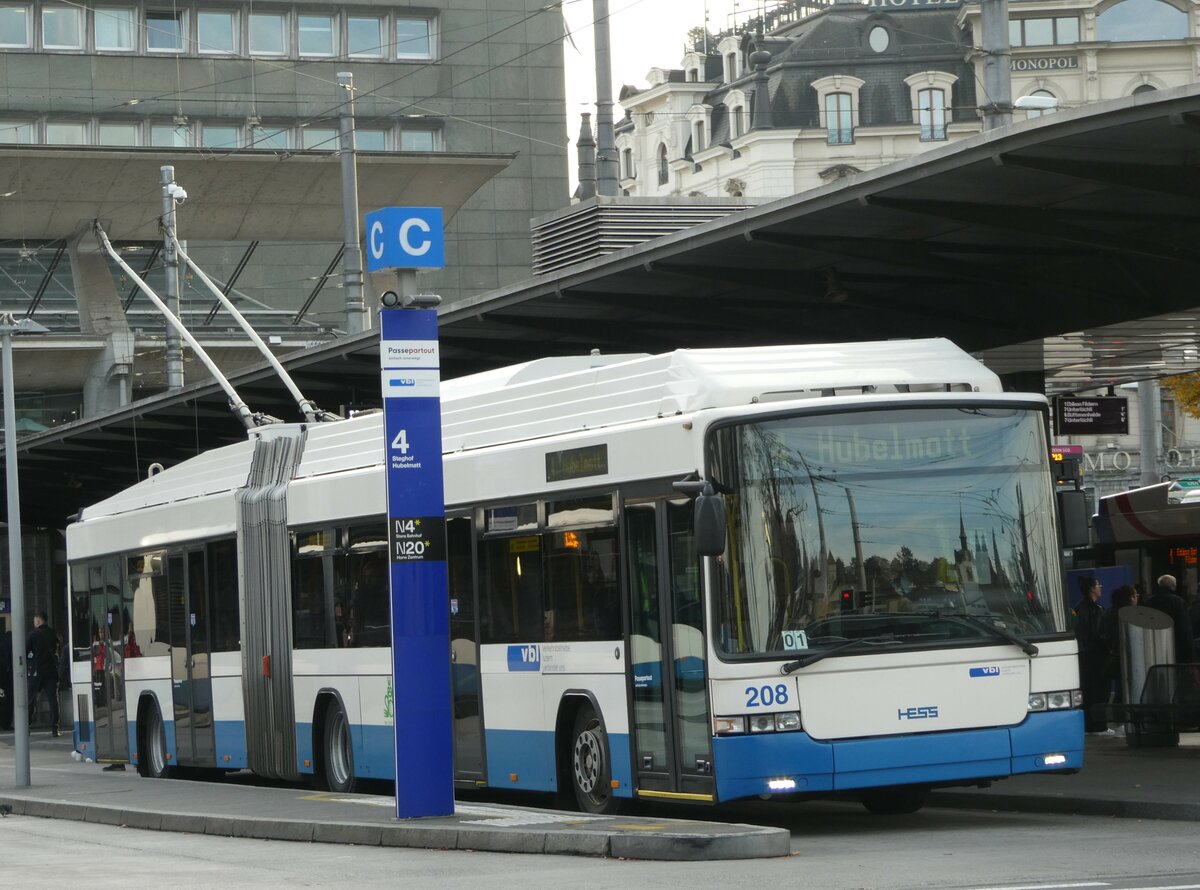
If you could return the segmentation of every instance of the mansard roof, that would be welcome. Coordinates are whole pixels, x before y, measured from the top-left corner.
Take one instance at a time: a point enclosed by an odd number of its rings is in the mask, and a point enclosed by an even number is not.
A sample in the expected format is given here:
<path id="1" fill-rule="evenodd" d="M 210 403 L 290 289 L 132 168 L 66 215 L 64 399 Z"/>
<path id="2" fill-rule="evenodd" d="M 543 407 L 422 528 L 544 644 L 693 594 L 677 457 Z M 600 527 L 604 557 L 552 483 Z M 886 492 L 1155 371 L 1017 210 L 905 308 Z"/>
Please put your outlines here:
<path id="1" fill-rule="evenodd" d="M 819 126 L 818 97 L 812 81 L 835 74 L 849 75 L 865 81 L 859 93 L 859 122 L 865 126 L 912 123 L 910 90 L 904 79 L 917 72 L 933 70 L 949 72 L 958 78 L 949 101 L 957 117 L 975 117 L 976 98 L 973 69 L 964 57 L 970 45 L 968 35 L 956 23 L 956 9 L 932 9 L 880 11 L 864 5 L 833 6 L 797 24 L 786 37 L 749 38 L 743 43 L 748 54 L 763 48 L 772 54 L 768 69 L 773 127 L 791 129 Z M 746 71 L 740 78 L 709 93 L 704 101 L 715 108 L 723 104 L 731 88 L 750 94 L 755 90 L 754 71 Z M 718 145 L 732 138 L 727 115 L 714 116 L 711 142 Z M 883 52 L 875 52 L 867 42 L 868 33 L 878 25 L 889 30 L 889 47 Z"/>

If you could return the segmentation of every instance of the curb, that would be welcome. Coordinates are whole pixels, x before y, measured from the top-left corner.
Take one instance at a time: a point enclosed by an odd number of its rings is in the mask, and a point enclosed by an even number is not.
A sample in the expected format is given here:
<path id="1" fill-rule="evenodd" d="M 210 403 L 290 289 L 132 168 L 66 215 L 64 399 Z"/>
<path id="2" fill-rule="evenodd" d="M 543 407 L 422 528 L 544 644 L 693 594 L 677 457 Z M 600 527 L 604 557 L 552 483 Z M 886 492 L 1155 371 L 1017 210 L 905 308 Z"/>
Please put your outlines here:
<path id="1" fill-rule="evenodd" d="M 317 822 L 163 812 L 0 795 L 0 804 L 11 806 L 13 815 L 77 821 L 151 830 L 270 840 L 465 851 L 565 855 L 669 861 L 691 861 L 782 857 L 790 855 L 790 832 L 784 829 L 739 824 L 734 833 L 710 834 L 683 832 L 648 833 L 598 830 L 525 831 L 479 826 L 428 825 L 396 823 Z"/>
<path id="2" fill-rule="evenodd" d="M 1046 796 L 1022 794 L 993 794 L 977 792 L 961 792 L 935 791 L 930 794 L 927 805 L 948 808 L 1095 816 L 1176 821 L 1200 821 L 1200 804 L 1140 800 L 1126 800 L 1098 798 Z"/>

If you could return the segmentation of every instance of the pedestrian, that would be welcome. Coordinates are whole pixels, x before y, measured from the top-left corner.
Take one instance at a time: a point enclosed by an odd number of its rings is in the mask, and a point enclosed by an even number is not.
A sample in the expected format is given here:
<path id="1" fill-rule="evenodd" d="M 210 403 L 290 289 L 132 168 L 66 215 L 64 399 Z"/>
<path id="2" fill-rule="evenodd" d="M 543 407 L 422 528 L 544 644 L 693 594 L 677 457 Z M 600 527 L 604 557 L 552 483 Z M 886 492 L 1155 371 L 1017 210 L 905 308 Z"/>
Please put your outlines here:
<path id="1" fill-rule="evenodd" d="M 1123 655 L 1120 644 L 1119 621 L 1119 613 L 1125 607 L 1138 605 L 1138 591 L 1131 585 L 1121 585 L 1110 594 L 1111 605 L 1102 618 L 1100 629 L 1100 637 L 1105 649 L 1105 672 L 1111 700 L 1117 703 L 1123 703 L 1122 674 Z M 1125 731 L 1124 724 L 1115 729 L 1116 735 L 1124 735 Z"/>
<path id="2" fill-rule="evenodd" d="M 1154 595 L 1145 601 L 1146 606 L 1167 614 L 1174 621 L 1175 664 L 1189 664 L 1195 662 L 1195 655 L 1190 618 L 1185 601 L 1176 593 L 1177 583 L 1175 576 L 1165 573 L 1157 579 L 1157 589 Z"/>
<path id="3" fill-rule="evenodd" d="M 58 699 L 58 682 L 57 635 L 48 623 L 46 614 L 40 611 L 35 613 L 33 620 L 34 628 L 27 641 L 28 655 L 27 659 L 29 699 L 29 724 L 33 725 L 39 691 L 44 691 L 49 701 L 51 712 L 51 731 L 54 737 L 60 736 Z"/>
<path id="4" fill-rule="evenodd" d="M 1094 734 L 1107 733 L 1107 721 L 1104 709 L 1107 703 L 1109 683 L 1106 668 L 1106 649 L 1100 634 L 1105 609 L 1098 603 L 1101 593 L 1101 583 L 1094 577 L 1086 576 L 1079 579 L 1081 597 L 1075 606 L 1075 635 L 1077 640 L 1080 677 L 1085 719 L 1085 731 Z"/>
<path id="5" fill-rule="evenodd" d="M 0 731 L 13 730 L 14 712 L 14 681 L 12 657 L 12 639 L 11 630 L 0 631 Z"/>

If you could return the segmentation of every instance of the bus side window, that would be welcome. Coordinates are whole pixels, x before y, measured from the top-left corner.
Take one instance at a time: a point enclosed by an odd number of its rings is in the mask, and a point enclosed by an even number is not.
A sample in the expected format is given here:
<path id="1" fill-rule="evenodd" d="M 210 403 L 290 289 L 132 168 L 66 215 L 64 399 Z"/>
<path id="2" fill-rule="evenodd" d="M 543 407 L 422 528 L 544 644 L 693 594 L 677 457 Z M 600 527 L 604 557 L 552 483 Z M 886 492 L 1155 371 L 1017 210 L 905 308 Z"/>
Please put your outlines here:
<path id="1" fill-rule="evenodd" d="M 541 642 L 545 639 L 548 621 L 543 609 L 541 541 L 536 535 L 486 540 L 482 545 L 482 643 L 527 642 Z"/>

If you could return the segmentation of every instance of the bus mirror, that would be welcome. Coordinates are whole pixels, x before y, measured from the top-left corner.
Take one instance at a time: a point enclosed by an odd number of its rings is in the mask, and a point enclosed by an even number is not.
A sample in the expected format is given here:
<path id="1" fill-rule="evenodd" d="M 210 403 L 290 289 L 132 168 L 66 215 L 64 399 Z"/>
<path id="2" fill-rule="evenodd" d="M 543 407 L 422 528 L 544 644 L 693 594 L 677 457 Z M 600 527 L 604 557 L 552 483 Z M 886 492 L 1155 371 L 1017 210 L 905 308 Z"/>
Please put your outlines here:
<path id="1" fill-rule="evenodd" d="M 1076 490 L 1060 490 L 1056 492 L 1062 540 L 1062 546 L 1068 548 L 1085 547 L 1091 543 L 1088 516 L 1088 499 L 1086 491 Z"/>
<path id="2" fill-rule="evenodd" d="M 711 486 L 706 486 L 705 491 L 695 497 L 694 527 L 696 547 L 699 556 L 719 556 L 724 552 L 726 531 L 725 526 L 725 506 L 723 497 L 712 492 Z"/>

